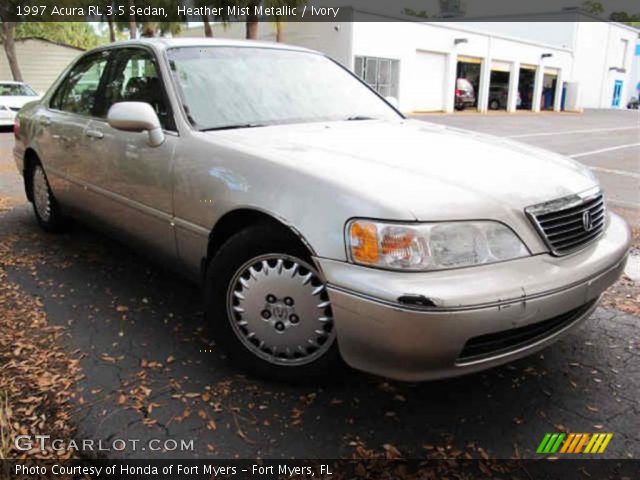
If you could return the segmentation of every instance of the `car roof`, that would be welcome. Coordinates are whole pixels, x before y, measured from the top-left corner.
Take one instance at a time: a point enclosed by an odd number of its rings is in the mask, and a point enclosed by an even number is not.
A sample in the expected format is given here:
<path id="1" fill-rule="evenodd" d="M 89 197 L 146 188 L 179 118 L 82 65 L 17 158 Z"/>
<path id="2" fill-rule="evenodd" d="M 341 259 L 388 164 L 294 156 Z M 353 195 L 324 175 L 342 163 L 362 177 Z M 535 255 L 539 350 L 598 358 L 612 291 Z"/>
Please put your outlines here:
<path id="1" fill-rule="evenodd" d="M 164 50 L 175 47 L 246 47 L 263 48 L 301 51 L 313 53 L 319 53 L 312 50 L 301 47 L 285 44 L 273 42 L 216 38 L 183 37 L 179 38 L 142 38 L 134 40 L 130 40 L 114 42 L 99 48 L 112 48 L 130 46 L 143 45 L 150 46 L 158 50 Z"/>
<path id="2" fill-rule="evenodd" d="M 0 80 L 0 84 L 3 85 L 27 85 L 26 82 L 15 81 L 11 80 Z"/>

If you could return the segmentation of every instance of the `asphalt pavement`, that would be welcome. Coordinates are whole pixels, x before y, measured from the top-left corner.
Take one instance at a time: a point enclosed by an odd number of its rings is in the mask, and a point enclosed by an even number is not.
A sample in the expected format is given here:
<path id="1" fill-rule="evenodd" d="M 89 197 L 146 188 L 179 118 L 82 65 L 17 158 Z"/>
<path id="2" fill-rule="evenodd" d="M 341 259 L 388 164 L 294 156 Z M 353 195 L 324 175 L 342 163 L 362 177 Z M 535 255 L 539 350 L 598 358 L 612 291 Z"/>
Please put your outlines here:
<path id="1" fill-rule="evenodd" d="M 72 413 L 79 439 L 156 439 L 193 440 L 193 450 L 166 452 L 135 451 L 111 452 L 112 457 L 145 458 L 152 456 L 178 458 L 325 458 L 358 457 L 392 453 L 407 457 L 536 457 L 535 450 L 546 432 L 613 432 L 613 438 L 602 458 L 640 458 L 640 369 L 638 316 L 607 308 L 599 308 L 593 317 L 558 343 L 533 356 L 481 373 L 454 379 L 415 384 L 398 383 L 348 370 L 324 384 L 294 386 L 268 382 L 246 376 L 227 363 L 215 346 L 201 312 L 199 290 L 167 270 L 117 242 L 78 224 L 64 235 L 47 235 L 37 228 L 10 156 L 11 134 L 0 134 L 0 265 L 15 290 L 37 300 L 52 325 L 65 327 L 64 341 L 71 355 L 80 356 L 84 378 L 77 386 Z M 636 112 L 587 112 L 582 115 L 432 115 L 425 119 L 506 136 L 572 155 L 612 149 L 575 158 L 595 168 L 606 187 L 608 200 L 631 221 L 638 215 L 639 146 L 620 146 L 638 142 Z M 569 133 L 578 130 L 599 130 L 586 133 Z"/>
<path id="2" fill-rule="evenodd" d="M 484 115 L 465 111 L 450 115 L 421 115 L 414 118 L 508 138 L 550 150 L 573 158 L 591 168 L 602 184 L 608 204 L 621 214 L 636 227 L 640 227 L 640 111 L 636 110 L 588 110 L 581 114 L 575 113 L 546 113 L 534 114 L 526 112 L 511 114 L 494 112 Z"/>

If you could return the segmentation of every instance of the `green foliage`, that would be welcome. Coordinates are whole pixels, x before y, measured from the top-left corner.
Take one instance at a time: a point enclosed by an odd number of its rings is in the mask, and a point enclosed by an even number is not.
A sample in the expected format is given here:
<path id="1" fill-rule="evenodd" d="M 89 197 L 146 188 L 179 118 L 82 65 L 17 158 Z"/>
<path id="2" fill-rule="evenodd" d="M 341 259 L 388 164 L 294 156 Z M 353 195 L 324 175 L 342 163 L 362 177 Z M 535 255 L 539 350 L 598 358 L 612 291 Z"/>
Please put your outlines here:
<path id="1" fill-rule="evenodd" d="M 593 0 L 587 0 L 582 3 L 582 9 L 587 12 L 594 15 L 600 15 L 604 12 L 604 8 L 601 2 Z"/>
<path id="2" fill-rule="evenodd" d="M 429 18 L 428 12 L 425 10 L 417 11 L 410 8 L 404 8 L 402 13 L 409 16 L 421 18 Z"/>
<path id="3" fill-rule="evenodd" d="M 90 24 L 82 22 L 25 22 L 16 24 L 15 31 L 15 38 L 18 39 L 32 37 L 37 37 L 46 39 L 51 41 L 70 45 L 84 49 L 90 49 L 95 47 L 102 43 L 102 40 Z"/>
<path id="4" fill-rule="evenodd" d="M 623 11 L 618 11 L 610 13 L 609 19 L 612 21 L 623 23 L 633 26 L 637 26 L 640 21 L 640 14 L 629 14 Z"/>

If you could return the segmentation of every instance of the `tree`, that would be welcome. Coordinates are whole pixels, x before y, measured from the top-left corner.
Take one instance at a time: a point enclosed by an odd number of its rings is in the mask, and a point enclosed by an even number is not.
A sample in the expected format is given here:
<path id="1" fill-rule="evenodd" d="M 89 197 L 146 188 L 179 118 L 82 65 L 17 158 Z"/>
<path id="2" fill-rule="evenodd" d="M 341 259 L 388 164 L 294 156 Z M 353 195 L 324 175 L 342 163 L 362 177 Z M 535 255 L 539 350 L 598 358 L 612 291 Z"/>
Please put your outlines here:
<path id="1" fill-rule="evenodd" d="M 212 18 L 205 14 L 202 15 L 202 21 L 204 25 L 204 31 L 205 37 L 213 38 L 213 29 L 211 25 L 211 21 L 221 21 L 224 25 L 229 21 L 229 17 L 227 14 L 227 7 L 237 4 L 237 0 L 195 0 L 195 7 L 209 7 L 219 9 L 223 15 Z"/>
<path id="2" fill-rule="evenodd" d="M 428 12 L 425 10 L 417 11 L 413 9 L 409 8 L 404 8 L 403 10 L 403 14 L 409 16 L 411 16 L 425 19 L 429 18 Z"/>
<path id="3" fill-rule="evenodd" d="M 19 0 L 3 0 L 0 3 L 0 20 L 2 23 L 0 30 L 0 40 L 2 41 L 4 50 L 14 81 L 23 81 L 22 74 L 19 65 L 15 49 L 14 34 L 16 22 L 10 21 L 10 12 L 14 9 L 17 4 L 21 4 Z"/>
<path id="4" fill-rule="evenodd" d="M 126 12 L 129 12 L 129 30 L 131 40 L 137 37 L 138 29 L 141 37 L 148 37 L 163 36 L 168 33 L 175 34 L 179 33 L 184 22 L 177 21 L 159 22 L 157 17 L 131 14 L 131 7 L 136 5 L 134 0 L 127 0 Z M 181 3 L 181 0 L 144 0 L 144 7 L 153 7 L 162 8 L 167 12 L 175 12 Z"/>
<path id="5" fill-rule="evenodd" d="M 627 24 L 631 26 L 637 26 L 638 22 L 640 22 L 640 14 L 629 14 L 623 11 L 615 11 L 610 14 L 609 19 L 613 21 Z"/>
<path id="6" fill-rule="evenodd" d="M 258 31 L 259 19 L 255 12 L 255 7 L 259 6 L 264 2 L 261 0 L 247 0 L 246 5 L 250 8 L 249 13 L 246 18 L 246 39 L 258 39 Z M 264 0 L 265 4 L 267 8 L 276 7 L 290 7 L 292 8 L 299 7 L 307 3 L 307 0 Z M 275 27 L 276 25 L 276 38 L 279 42 L 283 40 L 284 36 L 283 30 L 284 24 L 284 19 L 276 18 Z"/>
<path id="7" fill-rule="evenodd" d="M 113 12 L 110 16 L 108 12 L 108 7 L 115 8 L 114 0 L 103 0 L 101 6 L 102 16 L 102 20 L 107 22 L 110 42 L 113 42 L 117 40 L 117 35 L 116 31 L 117 27 L 113 17 Z"/>
<path id="8" fill-rule="evenodd" d="M 14 38 L 18 39 L 32 37 L 37 37 L 46 39 L 55 42 L 62 43 L 85 49 L 90 49 L 96 47 L 101 43 L 101 39 L 92 27 L 87 22 L 21 22 L 15 26 Z"/>
<path id="9" fill-rule="evenodd" d="M 265 0 L 269 7 L 286 7 L 297 8 L 302 6 L 306 4 L 308 0 Z M 276 42 L 284 42 L 284 31 L 285 23 L 284 18 L 280 18 L 276 17 L 275 27 L 276 31 Z"/>
<path id="10" fill-rule="evenodd" d="M 604 8 L 601 2 L 591 0 L 587 0 L 582 3 L 582 9 L 587 12 L 594 15 L 600 15 L 604 12 Z"/>
<path id="11" fill-rule="evenodd" d="M 115 42 L 116 40 L 116 36 L 115 25 L 113 19 L 110 15 L 107 15 L 107 19 L 109 34 L 110 42 Z"/>
<path id="12" fill-rule="evenodd" d="M 180 32 L 182 28 L 182 23 L 178 22 L 163 22 L 145 21 L 141 21 L 140 34 L 141 37 L 152 38 L 158 36 L 163 36 L 169 33 L 174 35 Z"/>
<path id="13" fill-rule="evenodd" d="M 135 39 L 137 36 L 137 28 L 138 30 L 135 14 L 131 13 L 132 9 L 135 5 L 133 0 L 128 0 L 127 7 L 128 5 L 128 11 L 130 12 L 129 17 L 129 25 L 130 39 Z"/>
<path id="14" fill-rule="evenodd" d="M 250 8 L 249 13 L 246 18 L 246 38 L 249 39 L 254 39 L 254 40 L 258 38 L 258 31 L 259 19 L 255 11 L 255 7 L 259 6 L 262 2 L 262 0 L 249 0 L 246 5 Z"/>
<path id="15" fill-rule="evenodd" d="M 1 39 L 10 69 L 12 74 L 13 80 L 18 81 L 23 81 L 23 77 L 19 65 L 15 49 L 14 36 L 16 22 L 9 22 L 2 19 Z"/>

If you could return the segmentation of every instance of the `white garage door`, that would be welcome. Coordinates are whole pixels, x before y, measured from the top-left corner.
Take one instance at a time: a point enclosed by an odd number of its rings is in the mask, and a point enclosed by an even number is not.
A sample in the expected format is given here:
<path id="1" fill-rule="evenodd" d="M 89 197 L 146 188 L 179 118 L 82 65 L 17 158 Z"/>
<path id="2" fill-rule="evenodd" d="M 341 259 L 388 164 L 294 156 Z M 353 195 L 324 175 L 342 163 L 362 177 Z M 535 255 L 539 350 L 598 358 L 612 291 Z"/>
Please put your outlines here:
<path id="1" fill-rule="evenodd" d="M 444 98 L 445 90 L 445 77 L 446 57 L 444 54 L 422 51 L 416 51 L 416 66 L 413 78 L 413 111 L 437 111 L 444 110 L 445 106 Z"/>

